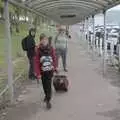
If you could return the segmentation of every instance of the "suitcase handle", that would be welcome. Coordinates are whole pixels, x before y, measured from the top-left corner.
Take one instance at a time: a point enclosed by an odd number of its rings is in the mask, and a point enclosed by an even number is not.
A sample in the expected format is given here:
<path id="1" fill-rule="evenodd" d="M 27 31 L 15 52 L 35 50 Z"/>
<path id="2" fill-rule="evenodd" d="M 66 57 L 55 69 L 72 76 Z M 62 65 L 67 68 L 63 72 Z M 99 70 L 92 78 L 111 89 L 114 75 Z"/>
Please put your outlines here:
<path id="1" fill-rule="evenodd" d="M 55 72 L 55 75 L 60 75 L 60 74 L 59 70 L 58 72 Z M 64 70 L 63 75 L 66 76 L 66 72 Z"/>

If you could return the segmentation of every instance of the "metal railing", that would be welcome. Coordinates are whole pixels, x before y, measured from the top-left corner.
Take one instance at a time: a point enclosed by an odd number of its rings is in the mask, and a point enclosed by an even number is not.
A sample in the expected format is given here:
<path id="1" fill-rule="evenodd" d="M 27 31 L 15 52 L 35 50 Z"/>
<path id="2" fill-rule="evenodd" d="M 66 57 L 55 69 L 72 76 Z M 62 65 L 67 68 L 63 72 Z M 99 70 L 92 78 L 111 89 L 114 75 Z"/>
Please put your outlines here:
<path id="1" fill-rule="evenodd" d="M 23 71 L 22 69 L 16 77 L 15 75 L 15 77 L 12 84 L 13 84 L 13 87 L 16 83 L 22 76 L 25 72 L 26 71 L 23 67 Z M 1 89 L 0 95 L 0 99 L 10 88 L 9 84 L 8 83 L 3 89 L 2 91 Z M 19 58 L 13 61 L 13 64 L 14 66 L 18 64 L 19 63 L 24 61 L 24 58 L 23 60 L 24 57 L 20 57 L 22 58 Z"/>

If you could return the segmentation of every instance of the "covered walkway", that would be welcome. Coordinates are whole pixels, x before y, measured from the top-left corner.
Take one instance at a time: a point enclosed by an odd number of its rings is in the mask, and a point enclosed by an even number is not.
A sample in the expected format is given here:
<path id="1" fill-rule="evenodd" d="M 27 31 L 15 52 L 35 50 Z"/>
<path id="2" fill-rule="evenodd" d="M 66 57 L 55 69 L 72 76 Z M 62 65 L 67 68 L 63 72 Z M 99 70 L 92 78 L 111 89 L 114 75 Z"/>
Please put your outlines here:
<path id="1" fill-rule="evenodd" d="M 51 22 L 55 21 L 55 26 L 56 24 L 69 25 L 67 26 L 71 25 L 81 22 L 81 25 L 83 33 L 82 34 L 86 35 L 87 41 L 89 45 L 89 38 L 88 40 L 89 32 L 89 21 L 91 17 L 92 19 L 92 33 L 93 33 L 91 42 L 91 46 L 93 50 L 94 53 L 95 49 L 95 41 L 96 43 L 95 36 L 95 15 L 98 13 L 103 13 L 104 15 L 104 32 L 103 47 L 104 45 L 103 52 L 103 59 L 104 57 L 103 64 L 104 68 L 103 72 L 105 73 L 106 69 L 106 65 L 107 47 L 107 41 L 106 43 L 107 35 L 106 37 L 107 30 L 106 26 L 107 24 L 106 17 L 106 13 L 108 9 L 113 7 L 114 6 L 119 4 L 120 2 L 119 0 L 4 0 L 4 12 L 5 32 L 5 42 L 7 43 L 6 52 L 7 64 L 8 84 L 2 92 L 0 96 L 1 96 L 9 89 L 11 103 L 14 103 L 14 89 L 13 82 L 14 84 L 13 75 L 12 55 L 12 42 L 10 30 L 10 22 L 9 5 L 17 6 L 18 8 L 22 8 L 28 12 L 36 15 L 35 21 L 36 21 L 34 26 L 38 25 L 37 24 L 37 17 L 42 16 L 41 21 L 45 22 L 45 18 L 48 23 Z M 28 21 L 30 22 L 30 26 L 34 25 L 33 24 L 33 19 L 31 15 L 32 14 L 28 14 L 27 18 L 29 18 Z M 19 19 L 19 18 L 20 17 L 16 18 Z"/>
<path id="2" fill-rule="evenodd" d="M 92 61 L 91 57 L 92 56 L 87 54 L 87 51 L 79 44 L 81 43 L 79 39 L 76 35 L 76 33 L 72 33 L 72 39 L 69 43 L 69 47 L 68 68 L 69 70 L 68 75 L 70 82 L 70 88 L 68 93 L 60 94 L 53 92 L 53 102 L 52 100 L 53 107 L 50 111 L 46 111 L 46 110 L 42 101 L 43 97 L 42 90 L 41 86 L 37 87 L 36 83 L 31 83 L 26 85 L 26 88 L 19 97 L 19 102 L 15 105 L 17 106 L 8 109 L 7 119 L 10 120 L 63 120 L 120 120 L 120 116 L 119 114 L 120 110 L 119 101 L 119 89 L 116 87 L 114 87 L 110 84 L 108 79 L 104 79 L 101 74 L 101 66 L 99 62 Z"/>
<path id="3" fill-rule="evenodd" d="M 2 95 L 9 89 L 11 103 L 14 103 L 15 92 L 13 85 L 13 76 L 12 53 L 12 43 L 10 29 L 9 4 L 14 5 L 29 11 L 30 13 L 34 13 L 37 16 L 42 16 L 42 20 L 43 22 L 46 18 L 48 22 L 49 21 L 53 20 L 58 23 L 64 25 L 71 25 L 76 23 L 81 22 L 82 30 L 82 38 L 84 38 L 87 32 L 87 39 L 85 40 L 79 38 L 80 29 L 76 30 L 76 28 L 72 29 L 72 40 L 69 41 L 68 69 L 68 76 L 70 83 L 70 87 L 68 93 L 58 94 L 53 91 L 53 98 L 52 102 L 53 106 L 50 111 L 46 111 L 43 102 L 43 95 L 42 86 L 37 86 L 36 82 L 34 83 L 29 83 L 25 84 L 25 89 L 23 89 L 21 95 L 19 96 L 15 106 L 12 106 L 7 109 L 0 120 L 54 120 L 52 119 L 59 120 L 93 120 L 120 120 L 119 88 L 120 85 L 119 80 L 120 76 L 112 78 L 108 77 L 103 78 L 102 73 L 103 72 L 107 74 L 106 55 L 107 57 L 106 30 L 107 32 L 106 25 L 107 25 L 106 20 L 106 11 L 110 8 L 114 6 L 119 4 L 120 2 L 119 0 L 4 0 L 4 10 L 5 32 L 5 40 L 7 44 L 6 51 L 8 70 L 7 72 L 8 76 L 8 84 L 5 89 L 1 94 Z M 96 58 L 92 56 L 95 51 L 95 15 L 101 12 L 104 14 L 104 27 L 103 54 L 102 59 L 97 60 L 97 56 Z M 92 25 L 93 31 L 92 29 L 93 34 L 91 44 L 93 54 L 88 54 L 88 47 L 84 46 L 84 42 L 86 41 L 88 46 L 89 42 L 88 36 L 89 34 L 88 28 L 89 26 L 89 18 L 92 18 Z M 90 58 L 94 58 L 94 62 L 92 59 Z"/>

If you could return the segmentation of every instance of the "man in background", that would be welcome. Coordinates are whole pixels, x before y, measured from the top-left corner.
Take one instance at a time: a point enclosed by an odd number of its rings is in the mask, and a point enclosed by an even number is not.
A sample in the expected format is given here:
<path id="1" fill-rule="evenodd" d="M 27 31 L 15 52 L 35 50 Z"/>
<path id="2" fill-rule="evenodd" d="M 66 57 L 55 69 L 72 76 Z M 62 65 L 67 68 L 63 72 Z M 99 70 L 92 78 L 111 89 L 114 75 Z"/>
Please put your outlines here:
<path id="1" fill-rule="evenodd" d="M 29 74 L 28 72 L 29 76 L 29 79 L 34 80 L 36 78 L 34 74 L 34 63 L 35 49 L 35 42 L 34 38 L 35 40 L 36 29 L 32 28 L 29 30 L 29 35 L 25 37 L 22 41 L 22 47 L 24 51 L 26 51 L 29 62 Z"/>
<path id="2" fill-rule="evenodd" d="M 59 62 L 59 58 L 61 57 L 62 58 L 63 68 L 65 72 L 69 71 L 67 69 L 66 56 L 67 58 L 67 50 L 68 46 L 67 43 L 68 38 L 66 34 L 66 29 L 62 28 L 61 29 L 60 27 L 59 32 L 55 39 L 55 45 L 57 60 L 57 68 L 59 65 L 58 66 Z"/>

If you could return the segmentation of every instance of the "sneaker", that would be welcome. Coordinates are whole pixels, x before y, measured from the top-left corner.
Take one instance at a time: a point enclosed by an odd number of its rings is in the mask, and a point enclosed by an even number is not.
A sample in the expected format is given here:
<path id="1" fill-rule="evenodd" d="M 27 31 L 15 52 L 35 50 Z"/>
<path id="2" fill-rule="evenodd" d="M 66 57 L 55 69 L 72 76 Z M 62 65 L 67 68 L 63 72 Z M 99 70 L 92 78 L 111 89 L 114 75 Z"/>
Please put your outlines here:
<path id="1" fill-rule="evenodd" d="M 45 103 L 47 100 L 45 96 L 44 101 Z"/>
<path id="2" fill-rule="evenodd" d="M 40 84 L 40 82 L 41 81 L 37 80 L 37 84 Z"/>
<path id="3" fill-rule="evenodd" d="M 32 80 L 36 80 L 38 78 L 35 76 L 36 75 L 32 76 Z"/>
<path id="4" fill-rule="evenodd" d="M 50 102 L 46 102 L 46 105 L 47 109 L 51 109 L 52 106 Z"/>
<path id="5" fill-rule="evenodd" d="M 33 77 L 29 77 L 30 80 L 35 80 L 35 78 Z"/>
<path id="6" fill-rule="evenodd" d="M 29 79 L 32 80 L 36 80 L 38 78 L 34 75 L 30 76 L 29 75 Z"/>
<path id="7" fill-rule="evenodd" d="M 67 72 L 69 71 L 65 68 L 64 71 Z"/>

